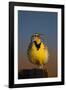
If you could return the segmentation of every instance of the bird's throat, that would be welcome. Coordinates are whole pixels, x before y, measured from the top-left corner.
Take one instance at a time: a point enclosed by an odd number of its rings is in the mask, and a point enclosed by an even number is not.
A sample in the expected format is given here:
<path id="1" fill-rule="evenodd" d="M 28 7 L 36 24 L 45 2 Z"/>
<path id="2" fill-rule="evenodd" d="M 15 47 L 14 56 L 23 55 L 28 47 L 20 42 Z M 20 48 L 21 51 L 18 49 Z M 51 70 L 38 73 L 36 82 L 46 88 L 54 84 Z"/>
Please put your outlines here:
<path id="1" fill-rule="evenodd" d="M 34 41 L 35 47 L 36 45 L 36 47 L 38 51 L 41 45 L 41 41 L 38 45 L 36 41 Z"/>

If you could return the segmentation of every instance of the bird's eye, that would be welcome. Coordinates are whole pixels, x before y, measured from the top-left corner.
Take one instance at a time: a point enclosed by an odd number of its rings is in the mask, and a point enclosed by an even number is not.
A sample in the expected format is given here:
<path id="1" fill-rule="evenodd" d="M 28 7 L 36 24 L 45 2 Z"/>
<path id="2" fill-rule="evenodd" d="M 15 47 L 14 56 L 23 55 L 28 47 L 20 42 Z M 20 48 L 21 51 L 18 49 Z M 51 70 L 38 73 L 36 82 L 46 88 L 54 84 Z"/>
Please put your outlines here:
<path id="1" fill-rule="evenodd" d="M 35 37 L 38 37 L 38 35 L 35 35 Z"/>

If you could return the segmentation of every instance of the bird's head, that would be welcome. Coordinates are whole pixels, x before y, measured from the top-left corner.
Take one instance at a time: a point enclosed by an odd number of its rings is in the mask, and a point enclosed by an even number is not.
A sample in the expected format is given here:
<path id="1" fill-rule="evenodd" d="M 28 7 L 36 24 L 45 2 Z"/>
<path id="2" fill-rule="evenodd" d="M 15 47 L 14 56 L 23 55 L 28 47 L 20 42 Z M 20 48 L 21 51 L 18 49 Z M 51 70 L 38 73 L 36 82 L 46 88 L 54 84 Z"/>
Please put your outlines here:
<path id="1" fill-rule="evenodd" d="M 33 34 L 31 38 L 32 41 L 36 41 L 36 42 L 38 45 L 41 41 L 41 37 L 40 36 L 42 35 L 35 33 L 37 34 Z"/>

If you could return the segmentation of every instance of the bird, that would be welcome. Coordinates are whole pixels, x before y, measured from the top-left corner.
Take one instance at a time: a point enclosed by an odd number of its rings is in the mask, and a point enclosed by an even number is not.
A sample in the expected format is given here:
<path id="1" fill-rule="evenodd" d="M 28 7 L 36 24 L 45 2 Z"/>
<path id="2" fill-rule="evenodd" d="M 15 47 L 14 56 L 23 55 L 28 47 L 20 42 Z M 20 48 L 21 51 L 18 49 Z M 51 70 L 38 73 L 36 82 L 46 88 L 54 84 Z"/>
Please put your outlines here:
<path id="1" fill-rule="evenodd" d="M 45 45 L 41 38 L 41 34 L 36 33 L 31 36 L 31 40 L 28 47 L 27 52 L 28 58 L 30 62 L 37 65 L 40 69 L 44 67 L 42 66 L 45 65 L 48 61 L 48 55 L 49 57 L 48 49 L 47 45 Z"/>

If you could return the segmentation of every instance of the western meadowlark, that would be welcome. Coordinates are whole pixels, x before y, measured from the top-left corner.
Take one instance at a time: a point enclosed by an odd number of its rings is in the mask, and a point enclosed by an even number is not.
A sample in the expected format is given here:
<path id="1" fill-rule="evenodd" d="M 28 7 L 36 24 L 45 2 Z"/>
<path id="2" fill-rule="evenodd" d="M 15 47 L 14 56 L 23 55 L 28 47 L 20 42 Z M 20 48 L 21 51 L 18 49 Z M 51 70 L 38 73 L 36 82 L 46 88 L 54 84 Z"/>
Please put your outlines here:
<path id="1" fill-rule="evenodd" d="M 46 62 L 47 64 L 48 58 L 48 47 L 42 42 L 44 41 L 42 41 L 40 36 L 42 35 L 39 34 L 35 34 L 31 36 L 31 41 L 28 47 L 27 53 L 28 55 L 29 61 L 32 62 L 32 63 L 37 65 L 41 68 L 43 68 L 43 66 Z"/>

